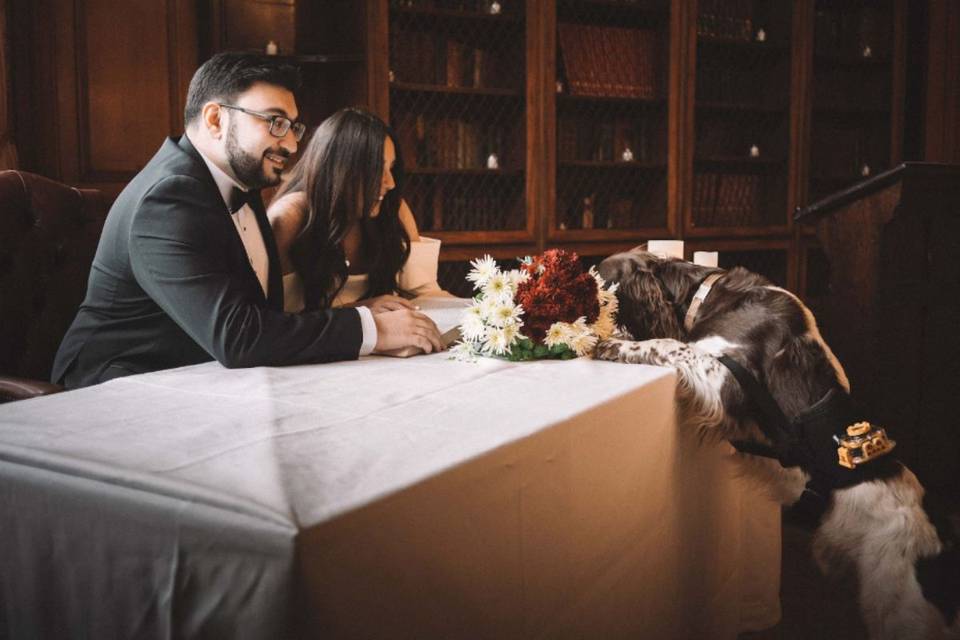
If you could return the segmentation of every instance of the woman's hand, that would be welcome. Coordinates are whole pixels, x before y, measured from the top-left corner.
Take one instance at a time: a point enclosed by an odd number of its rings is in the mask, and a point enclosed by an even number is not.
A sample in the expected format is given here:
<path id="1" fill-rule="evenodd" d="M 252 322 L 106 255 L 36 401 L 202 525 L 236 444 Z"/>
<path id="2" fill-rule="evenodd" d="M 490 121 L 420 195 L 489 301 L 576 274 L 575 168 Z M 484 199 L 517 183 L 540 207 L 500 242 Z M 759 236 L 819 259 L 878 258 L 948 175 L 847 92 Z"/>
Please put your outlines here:
<path id="1" fill-rule="evenodd" d="M 401 297 L 392 294 L 388 294 L 358 301 L 350 306 L 366 306 L 375 315 L 390 311 L 395 311 L 404 309 L 413 310 L 418 309 L 413 303 Z"/>

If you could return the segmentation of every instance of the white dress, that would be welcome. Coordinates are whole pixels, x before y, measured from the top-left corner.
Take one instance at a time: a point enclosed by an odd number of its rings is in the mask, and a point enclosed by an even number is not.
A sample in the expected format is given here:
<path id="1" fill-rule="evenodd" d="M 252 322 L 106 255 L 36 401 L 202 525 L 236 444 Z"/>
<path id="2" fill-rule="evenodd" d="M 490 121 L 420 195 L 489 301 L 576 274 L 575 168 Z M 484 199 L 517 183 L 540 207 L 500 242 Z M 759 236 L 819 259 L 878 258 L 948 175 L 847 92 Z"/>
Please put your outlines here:
<path id="1" fill-rule="evenodd" d="M 421 236 L 419 242 L 412 242 L 409 256 L 398 276 L 399 288 L 416 296 L 443 294 L 437 282 L 437 274 L 440 244 L 439 240 Z M 296 272 L 283 275 L 284 301 L 284 311 L 289 312 L 299 312 L 304 309 L 305 303 L 302 281 Z M 333 308 L 357 302 L 366 291 L 369 278 L 367 274 L 348 275 L 346 283 L 333 301 Z"/>

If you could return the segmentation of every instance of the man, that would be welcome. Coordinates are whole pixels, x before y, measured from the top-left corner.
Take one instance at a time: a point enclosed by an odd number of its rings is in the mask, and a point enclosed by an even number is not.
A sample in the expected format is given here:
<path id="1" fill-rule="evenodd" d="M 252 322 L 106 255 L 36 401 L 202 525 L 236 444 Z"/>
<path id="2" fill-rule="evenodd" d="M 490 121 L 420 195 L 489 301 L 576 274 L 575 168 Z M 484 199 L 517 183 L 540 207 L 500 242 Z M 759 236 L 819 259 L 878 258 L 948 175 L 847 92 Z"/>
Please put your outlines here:
<path id="1" fill-rule="evenodd" d="M 294 96 L 300 78 L 296 69 L 257 54 L 221 53 L 204 63 L 192 77 L 185 108 L 186 134 L 178 139 L 168 139 L 147 165 L 122 192 L 108 214 L 90 274 L 86 298 L 59 348 L 51 379 L 73 389 L 132 374 L 216 360 L 227 367 L 282 365 L 350 359 L 375 351 L 415 345 L 429 352 L 443 348 L 435 324 L 399 298 L 380 299 L 370 308 L 337 309 L 297 314 L 283 314 L 281 273 L 275 243 L 257 189 L 277 184 L 303 133 Z"/>

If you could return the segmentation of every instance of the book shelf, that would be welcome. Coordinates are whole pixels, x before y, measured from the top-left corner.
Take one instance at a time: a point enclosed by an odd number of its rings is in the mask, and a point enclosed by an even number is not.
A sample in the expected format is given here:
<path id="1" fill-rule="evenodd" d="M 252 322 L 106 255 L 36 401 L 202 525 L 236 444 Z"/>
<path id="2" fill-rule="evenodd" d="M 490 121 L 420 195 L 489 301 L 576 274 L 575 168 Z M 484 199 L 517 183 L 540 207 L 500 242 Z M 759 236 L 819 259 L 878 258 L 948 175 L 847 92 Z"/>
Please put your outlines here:
<path id="1" fill-rule="evenodd" d="M 668 201 L 669 56 L 670 52 L 670 6 L 668 2 L 595 2 L 580 0 L 559 0 L 556 4 L 556 36 L 554 89 L 556 164 L 554 178 L 554 210 L 550 219 L 549 237 L 562 241 L 605 240 L 633 236 L 644 230 L 663 236 L 669 228 Z"/>
<path id="2" fill-rule="evenodd" d="M 902 151 L 905 41 L 903 30 L 907 10 L 905 0 L 865 0 L 854 3 L 831 0 L 816 0 L 813 7 L 810 77 L 807 176 L 799 204 L 808 204 L 883 172 L 900 163 Z M 816 313 L 826 293 L 823 287 L 830 277 L 830 263 L 814 236 L 813 226 L 805 225 L 798 228 L 797 255 L 800 273 L 797 287 Z"/>
<path id="3" fill-rule="evenodd" d="M 421 231 L 449 242 L 473 232 L 525 232 L 528 225 L 526 206 L 525 93 L 525 20 L 523 5 L 515 2 L 436 0 L 391 0 L 388 7 L 389 111 L 406 172 L 405 198 L 414 212 Z"/>
<path id="4" fill-rule="evenodd" d="M 719 251 L 721 267 L 738 262 L 812 299 L 828 267 L 811 231 L 792 222 L 793 210 L 861 179 L 865 164 L 872 174 L 901 161 L 907 4 L 905 0 L 368 0 L 288 0 L 298 17 L 291 33 L 310 86 L 304 109 L 311 121 L 349 103 L 363 102 L 392 124 L 404 166 L 404 195 L 425 234 L 441 239 L 441 285 L 460 293 L 469 260 L 487 253 L 504 260 L 560 246 L 577 251 L 587 264 L 650 239 L 684 238 L 689 258 L 694 250 Z"/>
<path id="5" fill-rule="evenodd" d="M 893 0 L 879 0 L 857 3 L 817 0 L 815 4 L 813 59 L 810 178 L 807 202 L 812 202 L 861 180 L 889 169 L 899 158 L 899 150 L 893 148 L 894 52 L 895 45 L 893 24 L 895 9 Z"/>
<path id="6" fill-rule="evenodd" d="M 773 0 L 699 0 L 696 17 L 696 48 L 693 114 L 694 140 L 689 212 L 684 221 L 687 236 L 710 236 L 783 234 L 789 225 L 788 190 L 791 102 L 792 4 Z M 768 266 L 777 264 L 777 275 L 785 274 L 777 261 L 761 260 L 757 264 Z"/>

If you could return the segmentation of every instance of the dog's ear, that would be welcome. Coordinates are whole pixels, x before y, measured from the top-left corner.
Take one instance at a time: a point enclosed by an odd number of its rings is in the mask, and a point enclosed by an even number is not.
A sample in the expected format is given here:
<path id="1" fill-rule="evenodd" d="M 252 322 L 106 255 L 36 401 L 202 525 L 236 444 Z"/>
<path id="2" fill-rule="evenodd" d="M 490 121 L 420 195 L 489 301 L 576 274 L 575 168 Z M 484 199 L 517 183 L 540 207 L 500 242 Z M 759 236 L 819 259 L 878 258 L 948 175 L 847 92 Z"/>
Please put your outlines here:
<path id="1" fill-rule="evenodd" d="M 682 339 L 682 333 L 677 319 L 673 302 L 666 295 L 662 284 L 651 270 L 637 266 L 633 269 L 621 269 L 619 281 L 620 285 L 617 293 L 619 304 L 618 318 L 620 324 L 629 331 L 635 340 L 643 340 L 657 338 L 667 338 Z"/>

